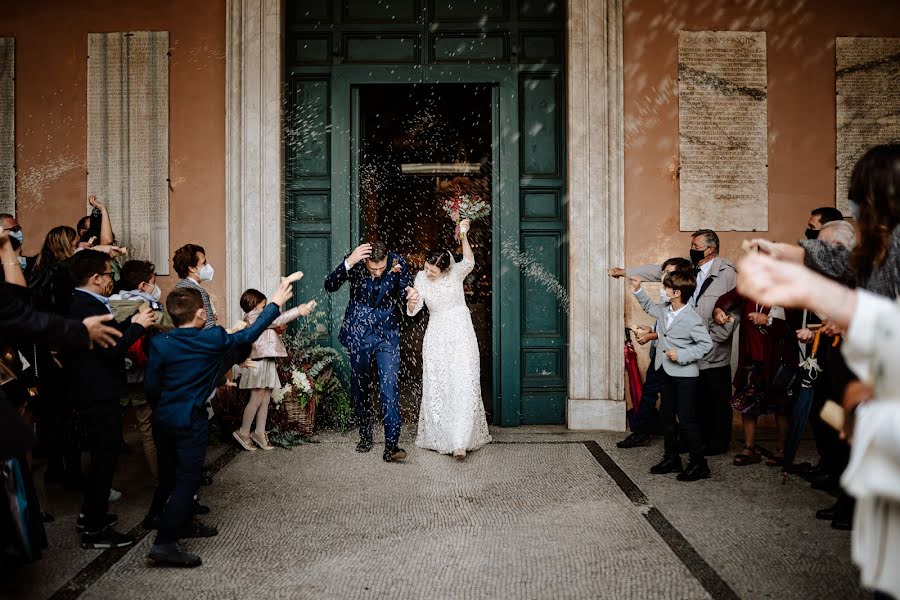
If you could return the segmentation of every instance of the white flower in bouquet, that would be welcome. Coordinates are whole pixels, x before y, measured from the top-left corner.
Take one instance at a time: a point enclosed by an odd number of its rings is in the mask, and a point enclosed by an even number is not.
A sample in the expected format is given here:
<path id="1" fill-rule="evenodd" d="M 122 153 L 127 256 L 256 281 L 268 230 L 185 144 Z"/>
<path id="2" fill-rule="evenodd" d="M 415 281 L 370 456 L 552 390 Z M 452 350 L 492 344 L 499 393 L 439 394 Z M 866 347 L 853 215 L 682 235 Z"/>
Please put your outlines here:
<path id="1" fill-rule="evenodd" d="M 280 406 L 284 399 L 292 390 L 292 386 L 288 383 L 280 388 L 274 388 L 272 392 L 272 398 L 276 405 L 276 406 Z"/>
<path id="2" fill-rule="evenodd" d="M 306 374 L 298 370 L 294 370 L 292 374 L 292 380 L 294 384 L 298 389 L 303 391 L 303 393 L 307 395 L 311 395 L 313 391 L 309 380 Z"/>

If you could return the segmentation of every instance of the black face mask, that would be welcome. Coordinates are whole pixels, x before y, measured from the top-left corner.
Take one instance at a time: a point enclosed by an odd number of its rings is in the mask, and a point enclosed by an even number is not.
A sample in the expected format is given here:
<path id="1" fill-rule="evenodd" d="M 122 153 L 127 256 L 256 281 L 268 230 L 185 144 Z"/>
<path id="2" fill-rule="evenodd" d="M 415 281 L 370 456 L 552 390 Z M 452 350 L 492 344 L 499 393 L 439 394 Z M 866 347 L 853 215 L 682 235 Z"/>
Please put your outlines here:
<path id="1" fill-rule="evenodd" d="M 698 250 L 691 248 L 690 251 L 690 255 L 691 261 L 695 266 L 701 261 L 705 258 L 705 250 Z"/>
<path id="2" fill-rule="evenodd" d="M 818 238 L 820 231 L 820 230 L 810 228 L 806 228 L 805 234 L 806 238 L 810 240 L 814 240 Z"/>

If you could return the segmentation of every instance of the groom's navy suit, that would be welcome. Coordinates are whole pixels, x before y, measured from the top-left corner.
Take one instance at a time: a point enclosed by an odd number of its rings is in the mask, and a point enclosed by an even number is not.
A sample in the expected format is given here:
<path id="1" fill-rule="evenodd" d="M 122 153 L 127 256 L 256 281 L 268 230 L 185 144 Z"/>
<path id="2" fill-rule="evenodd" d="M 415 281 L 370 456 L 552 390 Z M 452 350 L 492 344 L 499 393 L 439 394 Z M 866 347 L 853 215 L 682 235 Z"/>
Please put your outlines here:
<path id="1" fill-rule="evenodd" d="M 400 306 L 406 303 L 406 288 L 410 283 L 405 259 L 393 253 L 388 253 L 386 269 L 380 278 L 372 278 L 362 260 L 347 271 L 344 261 L 326 278 L 324 286 L 328 293 L 336 292 L 345 282 L 350 281 L 350 298 L 338 339 L 349 351 L 351 368 L 351 392 L 355 405 L 355 412 L 361 440 L 371 441 L 374 421 L 373 408 L 368 396 L 374 362 L 378 373 L 382 408 L 384 414 L 385 444 L 387 449 L 397 448 L 401 425 L 398 391 L 400 324 Z M 392 267 L 396 262 L 400 267 L 399 273 L 393 272 Z"/>

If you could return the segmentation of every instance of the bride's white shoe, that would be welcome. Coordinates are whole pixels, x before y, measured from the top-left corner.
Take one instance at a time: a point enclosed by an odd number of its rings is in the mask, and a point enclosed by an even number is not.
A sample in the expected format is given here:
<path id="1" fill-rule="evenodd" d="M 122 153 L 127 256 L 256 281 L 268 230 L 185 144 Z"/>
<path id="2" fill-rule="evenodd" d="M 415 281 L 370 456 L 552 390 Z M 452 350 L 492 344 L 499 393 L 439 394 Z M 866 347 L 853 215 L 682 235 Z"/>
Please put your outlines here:
<path id="1" fill-rule="evenodd" d="M 453 457 L 458 461 L 464 461 L 466 457 L 466 453 L 465 449 L 458 449 L 453 451 Z"/>

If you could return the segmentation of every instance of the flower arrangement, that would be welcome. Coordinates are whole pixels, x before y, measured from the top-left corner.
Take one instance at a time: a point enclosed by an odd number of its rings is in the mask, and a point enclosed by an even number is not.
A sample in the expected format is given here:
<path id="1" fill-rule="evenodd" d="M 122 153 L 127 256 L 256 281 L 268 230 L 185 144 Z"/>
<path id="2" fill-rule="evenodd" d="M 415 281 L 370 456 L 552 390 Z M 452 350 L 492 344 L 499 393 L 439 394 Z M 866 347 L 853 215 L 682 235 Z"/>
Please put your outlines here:
<path id="1" fill-rule="evenodd" d="M 445 211 L 449 215 L 456 225 L 455 237 L 459 240 L 459 224 L 461 220 L 467 219 L 473 222 L 490 214 L 490 205 L 486 202 L 478 195 L 470 196 L 467 194 L 456 194 L 452 198 L 448 198 L 443 201 L 443 207 Z"/>
<path id="2" fill-rule="evenodd" d="M 349 397 L 338 375 L 343 359 L 342 354 L 333 348 L 320 345 L 320 335 L 326 328 L 317 321 L 326 314 L 319 312 L 298 321 L 294 332 L 285 335 L 284 340 L 288 356 L 278 361 L 279 375 L 283 383 L 282 387 L 274 390 L 272 396 L 274 403 L 288 413 L 289 421 L 300 422 L 301 428 L 312 430 L 318 420 L 320 425 L 344 429 L 349 426 L 352 418 L 352 410 Z"/>

